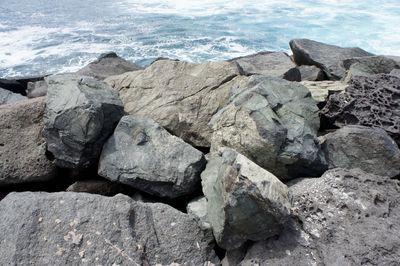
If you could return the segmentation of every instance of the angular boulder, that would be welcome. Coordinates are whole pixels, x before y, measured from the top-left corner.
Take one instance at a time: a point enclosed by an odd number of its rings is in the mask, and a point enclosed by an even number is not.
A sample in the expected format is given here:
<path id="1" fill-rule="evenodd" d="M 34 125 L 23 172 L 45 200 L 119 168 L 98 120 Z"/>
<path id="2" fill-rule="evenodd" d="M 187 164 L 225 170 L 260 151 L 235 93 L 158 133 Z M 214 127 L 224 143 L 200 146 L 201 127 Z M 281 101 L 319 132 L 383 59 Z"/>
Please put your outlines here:
<path id="1" fill-rule="evenodd" d="M 400 144 L 400 78 L 386 74 L 379 74 L 373 77 L 354 77 L 346 89 L 344 93 L 332 95 L 326 105 L 321 111 L 321 118 L 328 124 L 332 124 L 338 127 L 342 127 L 346 125 L 360 125 L 372 127 L 378 127 L 383 129 L 395 140 L 397 144 Z"/>
<path id="2" fill-rule="evenodd" d="M 46 81 L 44 80 L 39 80 L 41 81 L 32 82 L 28 82 L 27 87 L 27 97 L 30 98 L 34 98 L 44 96 L 48 95 L 47 94 L 47 88 L 48 86 Z"/>
<path id="3" fill-rule="evenodd" d="M 289 214 L 290 203 L 288 197 L 288 188 L 273 175 L 260 167 L 242 155 L 231 149 L 226 148 L 221 150 L 221 154 L 215 154 L 209 161 L 205 170 L 202 174 L 202 183 L 204 195 L 207 199 L 207 217 L 212 227 L 214 235 L 219 246 L 227 250 L 232 250 L 238 248 L 248 240 L 256 241 L 266 239 L 279 234 Z"/>
<path id="4" fill-rule="evenodd" d="M 120 182 L 145 192 L 162 197 L 174 198 L 189 194 L 195 190 L 200 184 L 200 173 L 204 169 L 206 161 L 203 154 L 177 137 L 172 135 L 158 124 L 150 119 L 137 117 L 129 115 L 122 118 L 110 139 L 105 144 L 101 156 L 99 164 L 98 174 L 112 181 Z"/>
<path id="5" fill-rule="evenodd" d="M 319 68 L 315 66 L 303 65 L 299 66 L 296 68 L 299 70 L 301 78 L 301 81 L 321 81 L 325 79 L 325 75 L 323 71 Z"/>
<path id="6" fill-rule="evenodd" d="M 13 104 L 0 106 L 0 186 L 34 182 L 46 181 L 55 177 L 56 173 L 55 165 L 46 156 L 46 145 L 42 136 L 43 124 L 43 115 L 46 107 L 45 98 L 38 98 Z"/>
<path id="7" fill-rule="evenodd" d="M 225 146 L 236 150 L 281 179 L 288 179 L 300 176 L 320 175 L 327 169 L 317 141 L 317 133 L 319 126 L 318 108 L 315 101 L 311 97 L 310 92 L 303 86 L 295 82 L 291 82 L 280 79 L 261 76 L 254 76 L 250 77 L 244 77 L 232 87 L 241 88 L 242 92 L 237 94 L 230 103 L 213 116 L 210 125 L 213 131 L 211 152 Z"/>
<path id="8" fill-rule="evenodd" d="M 188 203 L 187 208 L 187 213 L 195 219 L 203 230 L 207 230 L 211 229 L 211 225 L 208 221 L 207 214 L 207 199 L 203 196 L 198 198 L 197 198 Z"/>
<path id="9" fill-rule="evenodd" d="M 120 119 L 124 113 L 122 103 L 116 92 L 111 89 L 107 84 L 89 77 L 81 77 L 71 74 L 62 74 L 47 77 L 46 81 L 48 85 L 47 106 L 44 119 L 45 125 L 43 134 L 47 143 L 48 150 L 52 153 L 58 166 L 66 168 L 84 168 L 89 166 L 97 161 L 104 143 L 111 134 Z"/>
<path id="10" fill-rule="evenodd" d="M 343 48 L 338 46 L 326 44 L 308 39 L 295 39 L 290 41 L 290 46 L 293 53 L 294 62 L 298 65 L 314 65 L 323 70 L 328 78 L 334 80 L 341 79 L 345 73 L 345 69 L 342 63 L 343 60 L 355 57 L 371 56 L 374 55 L 359 48 Z"/>
<path id="11" fill-rule="evenodd" d="M 195 64 L 171 60 L 160 60 L 153 63 L 144 70 L 132 72 L 109 78 L 105 80 L 118 91 L 127 113 L 151 118 L 171 132 L 185 141 L 195 146 L 206 147 L 210 146 L 211 131 L 207 125 L 213 115 L 228 102 L 232 87 L 224 85 L 241 73 L 236 63 L 223 62 L 209 62 L 201 64 Z"/>
<path id="12" fill-rule="evenodd" d="M 11 91 L 0 88 L 0 105 L 5 104 L 9 104 L 24 100 L 28 99 L 27 98 L 27 97 L 20 94 L 11 92 Z"/>
<path id="13" fill-rule="evenodd" d="M 137 202 L 127 196 L 119 194 L 113 198 L 83 193 L 66 192 L 62 193 L 37 193 L 26 192 L 10 194 L 0 202 L 0 229 L 2 233 L 0 240 L 0 264 L 5 265 L 172 265 L 176 263 L 182 265 L 202 265 L 207 262 L 219 263 L 212 248 L 212 238 L 204 234 L 194 221 L 186 214 L 180 212 L 167 205 L 157 203 L 153 204 Z"/>
<path id="14" fill-rule="evenodd" d="M 345 90 L 345 89 L 348 85 L 345 83 L 341 81 L 331 81 L 327 80 L 325 81 L 302 81 L 301 84 L 305 86 L 310 91 L 313 98 L 318 104 L 319 105 L 326 102 L 327 101 L 329 96 L 336 93 L 339 93 Z"/>

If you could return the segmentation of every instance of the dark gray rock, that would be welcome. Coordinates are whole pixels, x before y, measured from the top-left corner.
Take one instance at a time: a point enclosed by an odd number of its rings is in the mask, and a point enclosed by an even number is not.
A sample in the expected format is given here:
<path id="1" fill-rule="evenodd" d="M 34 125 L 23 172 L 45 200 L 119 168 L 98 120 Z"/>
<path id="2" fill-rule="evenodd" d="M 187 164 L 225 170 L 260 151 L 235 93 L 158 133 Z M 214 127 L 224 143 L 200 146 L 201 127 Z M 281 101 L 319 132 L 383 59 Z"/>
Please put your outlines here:
<path id="1" fill-rule="evenodd" d="M 66 190 L 68 192 L 80 192 L 93 194 L 97 194 L 105 196 L 113 196 L 119 193 L 123 192 L 123 191 L 122 187 L 118 184 L 107 180 L 101 179 L 90 179 L 86 180 L 80 180 L 76 182 L 69 186 Z"/>
<path id="2" fill-rule="evenodd" d="M 358 126 L 346 126 L 334 132 L 321 137 L 323 140 L 322 148 L 330 169 L 337 168 L 347 168 L 345 169 L 359 168 L 365 172 L 383 176 L 388 176 L 392 178 L 400 175 L 400 150 L 397 145 L 393 140 L 383 129 Z"/>
<path id="3" fill-rule="evenodd" d="M 245 258 L 240 265 L 351 265 L 397 265 L 400 260 L 400 185 L 399 181 L 366 173 L 359 170 L 349 170 L 335 169 L 327 172 L 321 178 L 301 180 L 289 187 L 293 206 L 292 211 L 295 218 L 286 227 L 279 238 L 256 243 L 249 249 Z"/>
<path id="4" fill-rule="evenodd" d="M 189 216 L 163 204 L 153 204 L 137 202 L 126 196 L 120 194 L 112 198 L 84 193 L 36 193 L 27 192 L 10 194 L 0 202 L 0 229 L 2 233 L 0 240 L 0 265 L 172 265 L 176 263 L 183 265 L 202 265 L 209 262 L 219 263 L 211 246 L 213 240 L 205 234 Z"/>
<path id="5" fill-rule="evenodd" d="M 344 66 L 342 65 L 342 61 L 346 59 L 355 57 L 372 56 L 373 54 L 367 52 L 359 48 L 344 48 L 332 45 L 326 44 L 311 40 L 307 39 L 295 39 L 290 41 L 290 45 L 293 55 L 294 60 L 297 65 L 314 65 L 318 67 L 323 70 L 329 79 L 335 80 L 340 79 L 344 76 L 345 72 Z"/>
<path id="6" fill-rule="evenodd" d="M 395 76 L 399 78 L 400 78 L 400 69 L 393 69 L 390 73 L 390 75 Z"/>
<path id="7" fill-rule="evenodd" d="M 298 66 L 297 69 L 299 70 L 301 78 L 301 81 L 321 81 L 325 79 L 325 75 L 323 71 L 319 68 L 315 66 L 301 65 L 303 66 Z"/>
<path id="8" fill-rule="evenodd" d="M 301 76 L 299 71 L 296 67 L 296 64 L 293 63 L 291 59 L 286 53 L 282 52 L 259 52 L 259 53 L 241 57 L 235 58 L 228 61 L 232 62 L 236 62 L 242 69 L 246 75 L 250 75 L 257 74 L 269 76 L 282 78 L 291 81 L 301 81 Z"/>
<path id="9" fill-rule="evenodd" d="M 326 124 L 334 124 L 335 126 L 342 127 L 346 125 L 362 125 L 372 127 L 378 127 L 384 129 L 395 140 L 397 144 L 400 144 L 400 78 L 386 74 L 380 74 L 373 77 L 357 77 L 353 78 L 349 86 L 346 88 L 344 93 L 332 95 L 326 105 L 320 112 Z"/>
<path id="10" fill-rule="evenodd" d="M 204 169 L 206 161 L 202 153 L 180 139 L 172 135 L 158 124 L 149 119 L 132 116 L 124 116 L 119 123 L 113 135 L 105 144 L 100 158 L 98 174 L 108 179 L 126 184 L 145 192 L 159 196 L 173 198 L 189 194 L 195 190 L 200 184 L 200 173 Z"/>
<path id="11" fill-rule="evenodd" d="M 28 82 L 27 87 L 27 97 L 30 98 L 34 98 L 44 96 L 48 95 L 47 94 L 47 88 L 48 86 L 46 81 L 44 80 L 39 80 L 41 81 L 32 82 Z"/>
<path id="12" fill-rule="evenodd" d="M 89 77 L 81 77 L 71 74 L 62 74 L 47 77 L 46 81 L 48 85 L 47 106 L 44 119 L 45 123 L 45 128 L 43 134 L 47 143 L 48 150 L 54 155 L 56 164 L 61 167 L 70 168 L 84 168 L 89 166 L 97 161 L 104 143 L 112 133 L 116 125 L 124 113 L 122 103 L 118 96 L 117 92 L 114 91 L 105 83 Z"/>
<path id="13" fill-rule="evenodd" d="M 108 77 L 122 74 L 126 72 L 134 71 L 143 69 L 141 67 L 126 60 L 120 57 L 116 53 L 111 52 L 101 56 L 95 61 L 89 64 L 77 72 L 78 75 L 85 76 L 90 76 L 100 80 L 103 80 Z"/>
<path id="14" fill-rule="evenodd" d="M 219 246 L 227 250 L 232 250 L 238 248 L 248 240 L 258 241 L 272 237 L 279 234 L 285 221 L 289 214 L 290 206 L 287 187 L 282 183 L 273 175 L 260 167 L 242 155 L 233 150 L 228 148 L 223 148 L 220 154 L 215 154 L 209 161 L 205 170 L 201 175 L 202 179 L 203 192 L 207 200 L 207 218 L 212 227 L 214 235 Z"/>
<path id="15" fill-rule="evenodd" d="M 0 106 L 0 186 L 33 182 L 46 181 L 55 177 L 56 173 L 55 165 L 46 157 L 46 146 L 41 134 L 43 129 L 43 116 L 45 109 L 45 98 L 38 98 L 13 104 Z"/>
<path id="16" fill-rule="evenodd" d="M 14 93 L 10 91 L 0 88 L 0 105 L 4 104 L 8 104 L 13 103 L 27 99 L 27 97 L 17 93 Z"/>

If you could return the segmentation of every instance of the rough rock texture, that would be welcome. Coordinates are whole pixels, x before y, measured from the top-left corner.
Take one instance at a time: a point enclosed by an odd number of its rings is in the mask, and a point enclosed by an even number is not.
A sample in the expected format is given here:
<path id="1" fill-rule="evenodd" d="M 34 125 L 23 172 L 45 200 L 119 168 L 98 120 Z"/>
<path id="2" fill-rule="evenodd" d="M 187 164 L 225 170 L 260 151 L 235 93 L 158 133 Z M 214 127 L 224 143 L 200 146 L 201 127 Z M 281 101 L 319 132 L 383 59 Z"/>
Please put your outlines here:
<path id="1" fill-rule="evenodd" d="M 45 78 L 42 76 L 34 76 L 32 77 L 17 77 L 4 79 L 0 78 L 0 87 L 9 91 L 20 94 L 24 96 L 26 96 L 27 83 L 42 80 Z"/>
<path id="2" fill-rule="evenodd" d="M 153 63 L 143 71 L 130 72 L 125 74 L 108 78 L 106 81 L 118 90 L 126 111 L 129 113 L 151 118 L 171 132 L 185 141 L 195 146 L 210 147 L 211 132 L 207 125 L 213 114 L 223 107 L 230 98 L 231 86 L 222 86 L 240 74 L 239 67 L 235 63 L 221 62 L 210 62 L 202 64 L 194 64 L 185 62 L 169 60 L 161 60 Z"/>
<path id="3" fill-rule="evenodd" d="M 0 88 L 0 105 L 4 104 L 8 104 L 17 102 L 22 100 L 26 100 L 27 98 L 26 96 L 22 96 L 21 94 L 16 93 Z"/>
<path id="4" fill-rule="evenodd" d="M 45 108 L 45 98 L 39 98 L 9 105 L 4 105 L 0 106 L 0 186 L 23 183 L 32 182 L 45 181 L 54 178 L 56 172 L 54 164 L 45 157 L 46 148 L 44 140 L 42 136 L 43 123 L 42 119 Z"/>
<path id="5" fill-rule="evenodd" d="M 235 58 L 228 61 L 237 63 L 243 70 L 246 75 L 250 75 L 257 74 L 269 76 L 282 78 L 291 81 L 300 81 L 301 77 L 300 73 L 296 66 L 287 54 L 283 52 L 261 52 L 256 54 Z"/>
<path id="6" fill-rule="evenodd" d="M 289 223 L 279 238 L 256 243 L 249 249 L 245 258 L 240 265 L 365 265 L 397 265 L 400 260 L 400 186 L 399 181 L 373 175 L 357 170 L 347 170 L 335 169 L 327 172 L 319 179 L 304 179 L 290 187 L 293 206 L 293 214 L 298 217 Z"/>
<path id="7" fill-rule="evenodd" d="M 325 79 L 325 75 L 323 71 L 319 68 L 315 66 L 301 65 L 303 66 L 298 66 L 297 69 L 299 70 L 301 78 L 301 81 L 321 81 Z"/>
<path id="8" fill-rule="evenodd" d="M 78 75 L 86 76 L 90 76 L 100 80 L 104 80 L 106 78 L 114 75 L 118 75 L 122 74 L 126 72 L 139 70 L 143 69 L 141 67 L 126 60 L 120 57 L 116 53 L 108 53 L 100 56 L 97 60 L 89 64 L 77 72 Z"/>
<path id="9" fill-rule="evenodd" d="M 372 54 L 365 51 L 359 48 L 344 48 L 332 45 L 326 44 L 311 40 L 307 39 L 295 39 L 290 41 L 290 46 L 293 53 L 293 57 L 296 64 L 301 65 L 314 65 L 322 69 L 325 73 L 329 79 L 337 80 L 342 78 L 345 74 L 345 70 L 341 62 L 346 59 L 355 57 L 372 56 Z"/>
<path id="10" fill-rule="evenodd" d="M 48 86 L 46 81 L 44 80 L 39 80 L 41 81 L 32 82 L 28 82 L 27 87 L 27 97 L 32 98 L 40 97 L 43 96 L 47 95 L 47 88 Z"/>
<path id="11" fill-rule="evenodd" d="M 390 75 L 395 76 L 399 78 L 400 78 L 400 69 L 393 69 L 390 73 Z"/>
<path id="12" fill-rule="evenodd" d="M 213 240 L 205 235 L 193 220 L 189 216 L 163 204 L 153 204 L 137 202 L 128 197 L 121 194 L 111 198 L 97 195 L 67 192 L 61 193 L 36 193 L 26 192 L 10 194 L 0 202 L 0 229 L 2 233 L 0 239 L 0 260 L 2 265 L 158 265 L 172 265 L 176 263 L 183 265 L 204 265 L 208 261 L 219 262 L 210 244 Z"/>
<path id="13" fill-rule="evenodd" d="M 289 213 L 290 206 L 287 187 L 282 183 L 273 175 L 260 167 L 242 155 L 231 149 L 227 148 L 221 150 L 221 154 L 215 154 L 208 163 L 206 169 L 202 174 L 202 182 L 204 195 L 207 199 L 207 217 L 213 229 L 214 235 L 218 244 L 223 248 L 229 250 L 238 248 L 248 240 L 256 241 L 266 239 L 280 233 L 282 225 L 285 221 Z"/>
<path id="14" fill-rule="evenodd" d="M 82 192 L 86 193 L 97 194 L 105 196 L 111 196 L 115 195 L 119 193 L 123 190 L 119 184 L 111 182 L 107 180 L 99 179 L 90 179 L 86 180 L 80 180 L 76 182 L 69 186 L 66 190 L 68 192 Z"/>
<path id="15" fill-rule="evenodd" d="M 346 125 L 357 124 L 359 125 L 379 127 L 384 129 L 400 145 L 400 78 L 385 74 L 380 74 L 373 77 L 355 77 L 345 91 L 345 93 L 332 95 L 323 110 L 321 110 L 322 118 L 326 121 L 339 127 Z"/>
<path id="16" fill-rule="evenodd" d="M 198 223 L 200 227 L 204 230 L 206 230 L 211 229 L 211 225 L 208 221 L 207 214 L 207 199 L 203 196 L 198 198 L 197 198 L 188 203 L 187 208 L 187 213 L 193 217 Z"/>
<path id="17" fill-rule="evenodd" d="M 323 140 L 322 148 L 330 169 L 337 168 L 345 168 L 350 169 L 355 168 L 359 168 L 365 172 L 383 176 L 395 177 L 400 175 L 400 150 L 397 145 L 393 140 L 383 129 L 358 126 L 346 126 L 334 132 L 321 137 Z"/>
<path id="18" fill-rule="evenodd" d="M 280 79 L 261 76 L 254 76 L 250 77 L 244 77 L 233 87 L 242 88 L 242 93 L 237 94 L 229 104 L 218 112 L 211 120 L 210 125 L 213 130 L 211 152 L 215 151 L 224 146 L 233 148 L 281 179 L 288 179 L 299 176 L 321 175 L 327 168 L 324 159 L 321 155 L 316 136 L 319 126 L 318 108 L 309 91 L 303 86 L 294 82 L 290 82 Z"/>
<path id="19" fill-rule="evenodd" d="M 96 162 L 101 152 L 102 147 L 107 138 L 111 135 L 116 125 L 124 113 L 122 103 L 116 92 L 111 89 L 107 84 L 89 77 L 81 77 L 70 74 L 63 74 L 46 77 L 46 81 L 48 85 L 47 105 L 44 122 L 45 122 L 44 136 L 48 146 L 48 150 L 54 155 L 56 164 L 59 166 L 69 168 L 84 168 Z"/>
<path id="20" fill-rule="evenodd" d="M 100 176 L 129 185 L 145 192 L 159 196 L 173 198 L 191 193 L 197 188 L 200 182 L 200 174 L 204 167 L 206 162 L 202 153 L 183 141 L 177 137 L 172 135 L 159 125 L 152 120 L 129 115 L 122 118 L 111 138 L 105 143 L 100 159 L 98 172 Z"/>
<path id="21" fill-rule="evenodd" d="M 318 102 L 316 103 L 322 103 L 326 102 L 329 96 L 336 93 L 339 93 L 345 90 L 345 89 L 348 85 L 345 83 L 341 81 L 302 81 L 301 84 L 308 88 L 311 93 L 312 97 Z"/>

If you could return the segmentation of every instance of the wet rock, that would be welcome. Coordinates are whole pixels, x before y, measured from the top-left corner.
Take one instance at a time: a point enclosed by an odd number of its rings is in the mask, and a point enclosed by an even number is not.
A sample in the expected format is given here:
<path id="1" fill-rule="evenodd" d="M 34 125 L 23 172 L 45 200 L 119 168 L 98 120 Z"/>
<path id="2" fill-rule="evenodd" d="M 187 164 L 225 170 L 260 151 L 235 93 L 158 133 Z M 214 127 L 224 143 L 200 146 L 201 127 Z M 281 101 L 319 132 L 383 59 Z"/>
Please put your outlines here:
<path id="1" fill-rule="evenodd" d="M 55 165 L 46 157 L 46 147 L 44 139 L 42 138 L 43 122 L 42 118 L 45 110 L 45 98 L 36 98 L 38 99 L 28 100 L 13 104 L 0 106 L 0 186 L 33 182 L 46 181 L 55 177 L 56 173 Z"/>
<path id="2" fill-rule="evenodd" d="M 342 63 L 343 60 L 355 57 L 371 56 L 373 55 L 359 48 L 344 48 L 307 39 L 294 39 L 289 42 L 292 51 L 294 60 L 297 65 L 313 65 L 323 70 L 328 78 L 334 80 L 341 79 L 345 73 L 345 69 Z"/>
<path id="3" fill-rule="evenodd" d="M 345 89 L 348 85 L 345 83 L 341 81 L 331 81 L 325 80 L 327 81 L 302 81 L 301 84 L 305 86 L 310 91 L 313 98 L 318 104 L 325 103 L 330 95 L 344 91 Z"/>
<path id="4" fill-rule="evenodd" d="M 27 99 L 27 97 L 23 96 L 20 94 L 16 93 L 0 88 L 0 105 L 4 104 L 8 104 L 13 103 Z"/>
<path id="5" fill-rule="evenodd" d="M 232 250 L 238 248 L 248 240 L 258 241 L 272 237 L 279 234 L 283 224 L 288 216 L 290 206 L 287 187 L 282 183 L 273 175 L 260 167 L 242 155 L 231 149 L 227 148 L 221 150 L 221 154 L 215 154 L 208 163 L 206 169 L 201 175 L 204 195 L 207 199 L 207 217 L 213 229 L 214 235 L 219 246 L 227 250 Z"/>
<path id="6" fill-rule="evenodd" d="M 122 103 L 116 92 L 111 89 L 107 84 L 89 77 L 81 77 L 70 74 L 62 74 L 47 77 L 46 80 L 48 87 L 47 106 L 44 119 L 45 126 L 43 134 L 47 143 L 48 150 L 52 153 L 58 166 L 68 168 L 84 168 L 88 167 L 97 161 L 103 145 L 106 140 L 112 133 L 119 120 L 124 115 Z"/>
<path id="7" fill-rule="evenodd" d="M 27 97 L 30 98 L 34 98 L 44 96 L 48 95 L 47 94 L 47 88 L 48 86 L 46 81 L 44 80 L 39 80 L 41 81 L 32 82 L 28 82 L 27 87 Z"/>
<path id="8" fill-rule="evenodd" d="M 162 197 L 174 198 L 189 194 L 195 190 L 200 184 L 200 173 L 204 169 L 206 161 L 202 153 L 177 137 L 172 135 L 159 125 L 152 120 L 145 118 L 136 117 L 130 115 L 122 118 L 114 133 L 104 146 L 99 163 L 99 175 L 113 181 L 120 182 L 145 192 Z"/>
<path id="9" fill-rule="evenodd" d="M 150 118 L 154 120 L 173 134 L 181 138 L 192 145 L 202 147 L 210 147 L 211 131 L 207 125 L 213 115 L 226 104 L 229 99 L 232 88 L 226 84 L 241 73 L 236 63 L 220 62 L 210 62 L 202 64 L 194 64 L 185 62 L 169 60 L 160 60 L 153 63 L 144 70 L 132 72 L 109 78 L 105 80 L 118 91 L 128 113 Z"/>
<path id="10" fill-rule="evenodd" d="M 298 66 L 297 69 L 299 70 L 301 78 L 301 81 L 321 81 L 325 79 L 325 75 L 323 71 L 319 68 L 315 66 L 301 65 L 303 66 Z"/>
<path id="11" fill-rule="evenodd" d="M 175 263 L 183 265 L 202 265 L 209 261 L 217 264 L 218 260 L 212 248 L 212 238 L 206 235 L 188 215 L 180 212 L 167 205 L 156 203 L 152 204 L 137 202 L 126 196 L 120 194 L 111 198 L 92 194 L 67 192 L 61 193 L 36 193 L 26 192 L 10 194 L 0 202 L 0 228 L 3 236 L 0 240 L 0 264 L 5 265 L 158 265 L 171 265 Z"/>
<path id="12" fill-rule="evenodd" d="M 107 180 L 101 179 L 89 179 L 87 180 L 80 180 L 76 182 L 69 186 L 66 190 L 68 192 L 81 192 L 93 194 L 97 194 L 105 196 L 113 196 L 123 191 L 122 187 L 119 184 L 111 182 Z"/>

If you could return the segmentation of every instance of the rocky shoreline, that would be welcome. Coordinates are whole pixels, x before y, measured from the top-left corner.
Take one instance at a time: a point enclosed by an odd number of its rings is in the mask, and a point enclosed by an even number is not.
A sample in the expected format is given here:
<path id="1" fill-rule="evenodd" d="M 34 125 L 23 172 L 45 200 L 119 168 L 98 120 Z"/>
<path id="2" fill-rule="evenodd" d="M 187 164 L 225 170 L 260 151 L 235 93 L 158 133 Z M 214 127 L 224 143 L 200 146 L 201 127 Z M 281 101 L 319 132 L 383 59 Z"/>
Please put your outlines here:
<path id="1" fill-rule="evenodd" d="M 144 69 L 109 52 L 76 73 L 20 78 L 0 79 L 0 231 L 0 265 L 225 265 L 399 265 L 400 255 L 400 58 L 374 55 L 359 48 L 344 48 L 305 39 L 290 40 L 293 56 L 280 52 L 265 52 L 224 61 L 195 64 L 161 57 Z"/>

